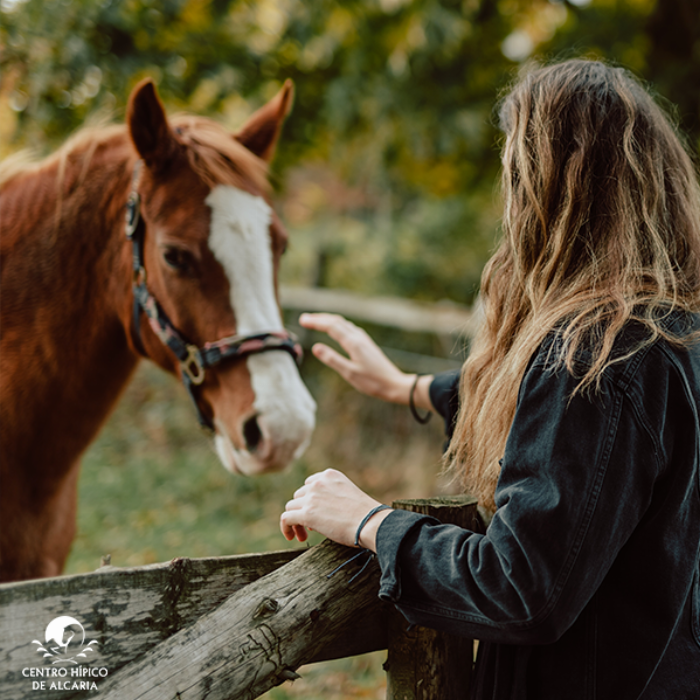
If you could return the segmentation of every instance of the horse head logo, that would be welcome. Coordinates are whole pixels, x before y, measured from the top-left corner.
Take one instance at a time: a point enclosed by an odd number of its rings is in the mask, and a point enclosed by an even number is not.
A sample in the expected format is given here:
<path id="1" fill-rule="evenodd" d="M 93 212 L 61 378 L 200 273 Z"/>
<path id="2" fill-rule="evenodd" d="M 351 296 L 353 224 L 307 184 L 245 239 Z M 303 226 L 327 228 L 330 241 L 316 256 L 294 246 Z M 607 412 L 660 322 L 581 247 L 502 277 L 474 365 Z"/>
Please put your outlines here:
<path id="1" fill-rule="evenodd" d="M 54 657 L 53 665 L 61 662 L 79 664 L 75 659 L 81 657 L 87 659 L 86 652 L 93 651 L 92 644 L 99 644 L 95 639 L 85 646 L 85 631 L 83 625 L 75 618 L 68 616 L 61 616 L 52 620 L 47 626 L 45 634 L 45 644 L 36 640 L 31 643 L 38 644 L 37 651 L 43 653 L 43 657 Z"/>

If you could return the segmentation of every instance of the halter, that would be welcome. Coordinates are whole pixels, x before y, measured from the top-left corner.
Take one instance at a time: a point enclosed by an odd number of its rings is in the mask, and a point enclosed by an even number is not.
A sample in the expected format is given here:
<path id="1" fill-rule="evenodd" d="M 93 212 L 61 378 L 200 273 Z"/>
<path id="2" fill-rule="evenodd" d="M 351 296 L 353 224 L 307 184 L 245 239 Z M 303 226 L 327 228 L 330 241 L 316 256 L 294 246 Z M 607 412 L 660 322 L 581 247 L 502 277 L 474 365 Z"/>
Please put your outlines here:
<path id="1" fill-rule="evenodd" d="M 133 338 L 137 349 L 142 355 L 147 356 L 140 334 L 140 313 L 145 312 L 151 327 L 158 337 L 175 355 L 179 362 L 183 382 L 196 408 L 200 425 L 214 432 L 213 422 L 201 412 L 194 389 L 204 381 L 206 369 L 213 367 L 226 359 L 237 358 L 273 350 L 283 350 L 289 353 L 299 365 L 303 356 L 303 351 L 296 337 L 287 330 L 230 336 L 208 343 L 201 347 L 187 341 L 181 332 L 176 329 L 146 285 L 146 274 L 144 258 L 144 243 L 145 225 L 140 212 L 141 199 L 138 190 L 142 161 L 137 161 L 134 168 L 131 189 L 126 206 L 126 237 L 132 242 L 133 274 Z"/>

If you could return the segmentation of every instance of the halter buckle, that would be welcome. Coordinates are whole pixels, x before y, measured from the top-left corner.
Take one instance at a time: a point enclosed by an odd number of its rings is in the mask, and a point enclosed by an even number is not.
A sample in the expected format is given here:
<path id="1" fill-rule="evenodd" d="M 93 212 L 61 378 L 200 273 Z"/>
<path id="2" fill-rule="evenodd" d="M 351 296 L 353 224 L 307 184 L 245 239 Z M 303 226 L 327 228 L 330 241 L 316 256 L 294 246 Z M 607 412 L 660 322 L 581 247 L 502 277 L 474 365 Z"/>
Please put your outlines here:
<path id="1" fill-rule="evenodd" d="M 198 348 L 193 345 L 187 345 L 188 356 L 185 360 L 180 362 L 180 365 L 183 373 L 186 374 L 192 384 L 199 385 L 204 381 L 205 371 Z"/>

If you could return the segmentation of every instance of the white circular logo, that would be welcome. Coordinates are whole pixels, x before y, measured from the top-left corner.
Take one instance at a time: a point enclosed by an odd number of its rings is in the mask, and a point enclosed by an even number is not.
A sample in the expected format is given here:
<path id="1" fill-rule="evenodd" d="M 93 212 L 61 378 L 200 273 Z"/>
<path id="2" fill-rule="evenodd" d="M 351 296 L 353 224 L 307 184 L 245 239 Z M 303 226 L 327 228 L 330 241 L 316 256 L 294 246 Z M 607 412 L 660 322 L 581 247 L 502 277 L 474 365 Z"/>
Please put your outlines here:
<path id="1" fill-rule="evenodd" d="M 85 631 L 81 623 L 75 618 L 68 616 L 61 616 L 51 620 L 46 629 L 44 643 L 33 639 L 33 643 L 38 645 L 37 652 L 43 653 L 43 657 L 53 657 L 52 663 L 70 663 L 77 664 L 81 662 L 75 659 L 87 659 L 87 653 L 95 651 L 91 646 L 99 643 L 95 639 L 85 646 Z"/>

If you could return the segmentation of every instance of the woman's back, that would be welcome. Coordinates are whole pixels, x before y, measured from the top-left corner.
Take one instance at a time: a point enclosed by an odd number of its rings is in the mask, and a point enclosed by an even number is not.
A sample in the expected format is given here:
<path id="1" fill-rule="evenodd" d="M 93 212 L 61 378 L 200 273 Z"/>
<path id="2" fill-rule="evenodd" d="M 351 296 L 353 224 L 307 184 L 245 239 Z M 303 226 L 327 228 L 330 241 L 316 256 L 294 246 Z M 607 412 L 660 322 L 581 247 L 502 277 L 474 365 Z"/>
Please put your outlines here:
<path id="1" fill-rule="evenodd" d="M 549 335 L 531 362 L 523 381 L 495 496 L 497 510 L 485 536 L 429 524 L 413 514 L 394 512 L 381 524 L 376 542 L 383 573 L 381 596 L 395 603 L 411 622 L 481 639 L 473 697 L 550 700 L 596 698 L 697 698 L 700 685 L 700 428 L 700 347 L 682 348 L 661 339 L 605 369 L 599 392 L 570 396 L 579 379 L 564 368 L 552 369 L 553 335 Z M 624 356 L 642 340 L 645 330 L 631 323 L 618 337 L 613 355 Z M 670 331 L 687 331 L 688 317 L 697 331 L 700 318 L 678 316 Z"/>

